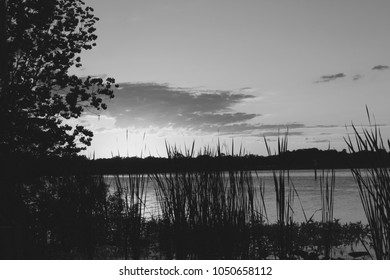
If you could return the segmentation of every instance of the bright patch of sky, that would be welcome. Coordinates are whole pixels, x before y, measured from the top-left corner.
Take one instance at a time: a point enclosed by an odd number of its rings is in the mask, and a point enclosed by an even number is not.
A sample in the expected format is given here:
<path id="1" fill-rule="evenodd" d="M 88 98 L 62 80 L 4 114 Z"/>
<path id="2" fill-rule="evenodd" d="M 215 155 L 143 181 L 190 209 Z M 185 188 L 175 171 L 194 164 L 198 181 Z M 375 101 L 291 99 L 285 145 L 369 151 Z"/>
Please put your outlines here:
<path id="1" fill-rule="evenodd" d="M 85 154 L 91 155 L 94 151 L 97 157 L 109 157 L 113 155 L 165 155 L 164 140 L 180 146 L 189 145 L 194 139 L 199 147 L 216 144 L 219 137 L 222 142 L 229 143 L 234 139 L 236 146 L 242 144 L 249 153 L 265 154 L 263 136 L 274 140 L 279 130 L 283 132 L 289 127 L 291 149 L 317 147 L 325 150 L 329 146 L 341 150 L 346 148 L 343 138 L 347 132 L 345 126 L 351 123 L 367 124 L 365 105 L 374 114 L 385 138 L 389 138 L 390 110 L 388 110 L 390 82 L 390 16 L 390 0 L 331 0 L 327 1 L 307 0 L 190 0 L 114 0 L 86 0 L 87 5 L 92 6 L 100 20 L 97 26 L 97 48 L 82 54 L 83 70 L 75 73 L 79 75 L 106 75 L 115 77 L 121 88 L 116 93 L 116 97 L 108 103 L 108 109 L 100 117 L 88 115 L 81 120 L 89 124 L 95 135 L 92 145 Z"/>

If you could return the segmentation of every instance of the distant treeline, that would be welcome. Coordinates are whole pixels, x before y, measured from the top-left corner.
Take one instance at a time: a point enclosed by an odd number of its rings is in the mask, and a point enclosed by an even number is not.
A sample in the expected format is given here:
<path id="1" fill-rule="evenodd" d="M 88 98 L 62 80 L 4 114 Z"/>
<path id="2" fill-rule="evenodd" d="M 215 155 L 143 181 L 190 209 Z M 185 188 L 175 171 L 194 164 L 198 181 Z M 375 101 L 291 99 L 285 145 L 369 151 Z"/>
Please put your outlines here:
<path id="1" fill-rule="evenodd" d="M 98 174 L 158 173 L 183 171 L 216 170 L 261 170 L 284 169 L 322 169 L 333 168 L 338 169 L 356 167 L 372 167 L 375 165 L 390 166 L 390 154 L 383 150 L 382 152 L 359 152 L 352 154 L 348 153 L 344 150 L 340 152 L 333 150 L 321 150 L 314 148 L 289 151 L 276 156 L 261 156 L 249 154 L 242 156 L 222 155 L 216 156 L 202 155 L 194 157 L 187 157 L 179 154 L 172 158 L 151 157 L 141 158 L 136 157 L 126 158 L 116 157 L 105 159 L 88 159 L 83 156 L 68 158 L 63 158 L 55 157 L 38 159 L 26 156 L 1 157 L 3 169 L 2 171 L 27 175 L 53 175 L 85 173 Z"/>

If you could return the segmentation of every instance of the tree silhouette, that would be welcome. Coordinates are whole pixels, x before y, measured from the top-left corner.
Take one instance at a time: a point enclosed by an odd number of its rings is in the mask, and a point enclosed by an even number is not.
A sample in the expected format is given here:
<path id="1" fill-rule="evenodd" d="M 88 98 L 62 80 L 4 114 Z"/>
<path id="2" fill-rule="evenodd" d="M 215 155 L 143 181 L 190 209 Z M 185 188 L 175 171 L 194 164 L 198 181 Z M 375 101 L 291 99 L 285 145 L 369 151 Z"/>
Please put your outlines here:
<path id="1" fill-rule="evenodd" d="M 112 78 L 107 78 L 104 82 L 103 78 L 86 77 L 82 78 L 69 74 L 70 67 L 82 67 L 80 55 L 81 51 L 92 49 L 96 44 L 95 24 L 99 19 L 93 15 L 93 9 L 80 0 L 71 1 L 61 0 L 17 0 L 8 2 L 7 8 L 1 11 L 3 24 L 1 28 L 3 40 L 1 49 L 3 62 L 0 89 L 0 153 L 27 153 L 35 156 L 50 155 L 72 155 L 86 148 L 91 142 L 93 133 L 81 125 L 70 125 L 66 120 L 80 117 L 87 107 L 96 113 L 106 108 L 105 100 L 114 97 L 112 87 L 116 81 Z"/>

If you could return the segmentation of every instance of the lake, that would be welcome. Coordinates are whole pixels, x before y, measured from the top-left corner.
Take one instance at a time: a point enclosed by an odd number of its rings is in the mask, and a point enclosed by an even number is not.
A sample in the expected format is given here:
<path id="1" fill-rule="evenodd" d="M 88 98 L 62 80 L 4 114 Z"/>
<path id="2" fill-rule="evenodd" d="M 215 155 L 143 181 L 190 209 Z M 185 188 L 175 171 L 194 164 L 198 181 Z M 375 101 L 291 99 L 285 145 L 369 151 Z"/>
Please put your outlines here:
<path id="1" fill-rule="evenodd" d="M 336 170 L 334 197 L 334 218 L 339 219 L 341 223 L 352 222 L 367 222 L 361 202 L 357 185 L 350 170 Z M 290 178 L 300 198 L 301 204 L 296 196 L 294 200 L 294 220 L 299 222 L 304 221 L 303 208 L 306 214 L 308 219 L 313 215 L 313 219 L 320 222 L 322 216 L 321 209 L 321 198 L 319 177 L 319 173 L 316 181 L 313 170 L 300 170 L 298 171 L 290 171 Z M 263 179 L 266 186 L 266 195 L 265 200 L 268 216 L 270 221 L 276 220 L 276 209 L 274 185 L 272 172 L 266 171 L 262 171 L 258 173 Z"/>
<path id="2" fill-rule="evenodd" d="M 295 194 L 293 207 L 294 213 L 294 221 L 299 222 L 306 221 L 303 212 L 305 212 L 307 218 L 313 217 L 314 221 L 321 221 L 321 198 L 319 177 L 320 173 L 318 171 L 318 179 L 315 181 L 314 170 L 292 170 L 290 173 L 290 178 L 299 196 L 299 200 Z M 360 221 L 365 224 L 367 222 L 359 196 L 358 187 L 352 175 L 350 170 L 336 170 L 334 197 L 334 218 L 339 219 L 341 223 L 356 222 Z M 272 171 L 258 171 L 257 174 L 253 171 L 253 177 L 255 186 L 260 186 L 260 179 L 265 185 L 265 204 L 269 222 L 276 222 L 276 202 Z M 145 216 L 148 217 L 159 215 L 160 210 L 156 199 L 154 181 L 148 178 L 146 184 L 146 205 Z M 107 183 L 110 185 L 111 192 L 115 189 L 114 176 L 106 176 Z M 127 176 L 119 177 L 125 181 Z"/>

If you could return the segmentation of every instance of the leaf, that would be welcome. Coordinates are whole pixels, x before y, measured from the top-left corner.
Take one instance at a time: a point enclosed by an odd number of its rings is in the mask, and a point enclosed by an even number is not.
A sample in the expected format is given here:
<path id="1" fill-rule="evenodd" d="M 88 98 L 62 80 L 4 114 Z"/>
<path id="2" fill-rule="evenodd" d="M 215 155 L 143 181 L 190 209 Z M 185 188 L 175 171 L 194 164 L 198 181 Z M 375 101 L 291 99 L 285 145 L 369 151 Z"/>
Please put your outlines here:
<path id="1" fill-rule="evenodd" d="M 110 81 L 96 80 L 82 78 L 68 74 L 71 67 L 82 67 L 81 59 L 78 54 L 83 50 L 89 50 L 96 45 L 95 24 L 98 19 L 93 14 L 93 9 L 85 5 L 82 0 L 66 1 L 54 0 L 52 1 L 8 1 L 8 36 L 9 64 L 13 66 L 12 76 L 8 85 L 9 90 L 13 93 L 7 102 L 2 102 L 0 108 L 0 119 L 6 120 L 2 130 L 2 135 L 7 135 L 7 139 L 18 139 L 14 141 L 0 139 L 2 143 L 11 152 L 24 152 L 36 155 L 48 153 L 61 155 L 65 153 L 76 153 L 83 149 L 83 145 L 77 145 L 76 134 L 86 146 L 90 143 L 92 134 L 85 129 L 77 130 L 74 135 L 71 126 L 61 124 L 63 119 L 79 118 L 87 105 L 91 106 L 89 110 L 106 109 L 107 105 L 102 103 L 101 95 L 113 97 Z M 25 128 L 15 130 L 15 126 Z M 11 117 L 10 111 L 15 112 Z M 40 144 L 37 139 L 42 139 Z"/>

